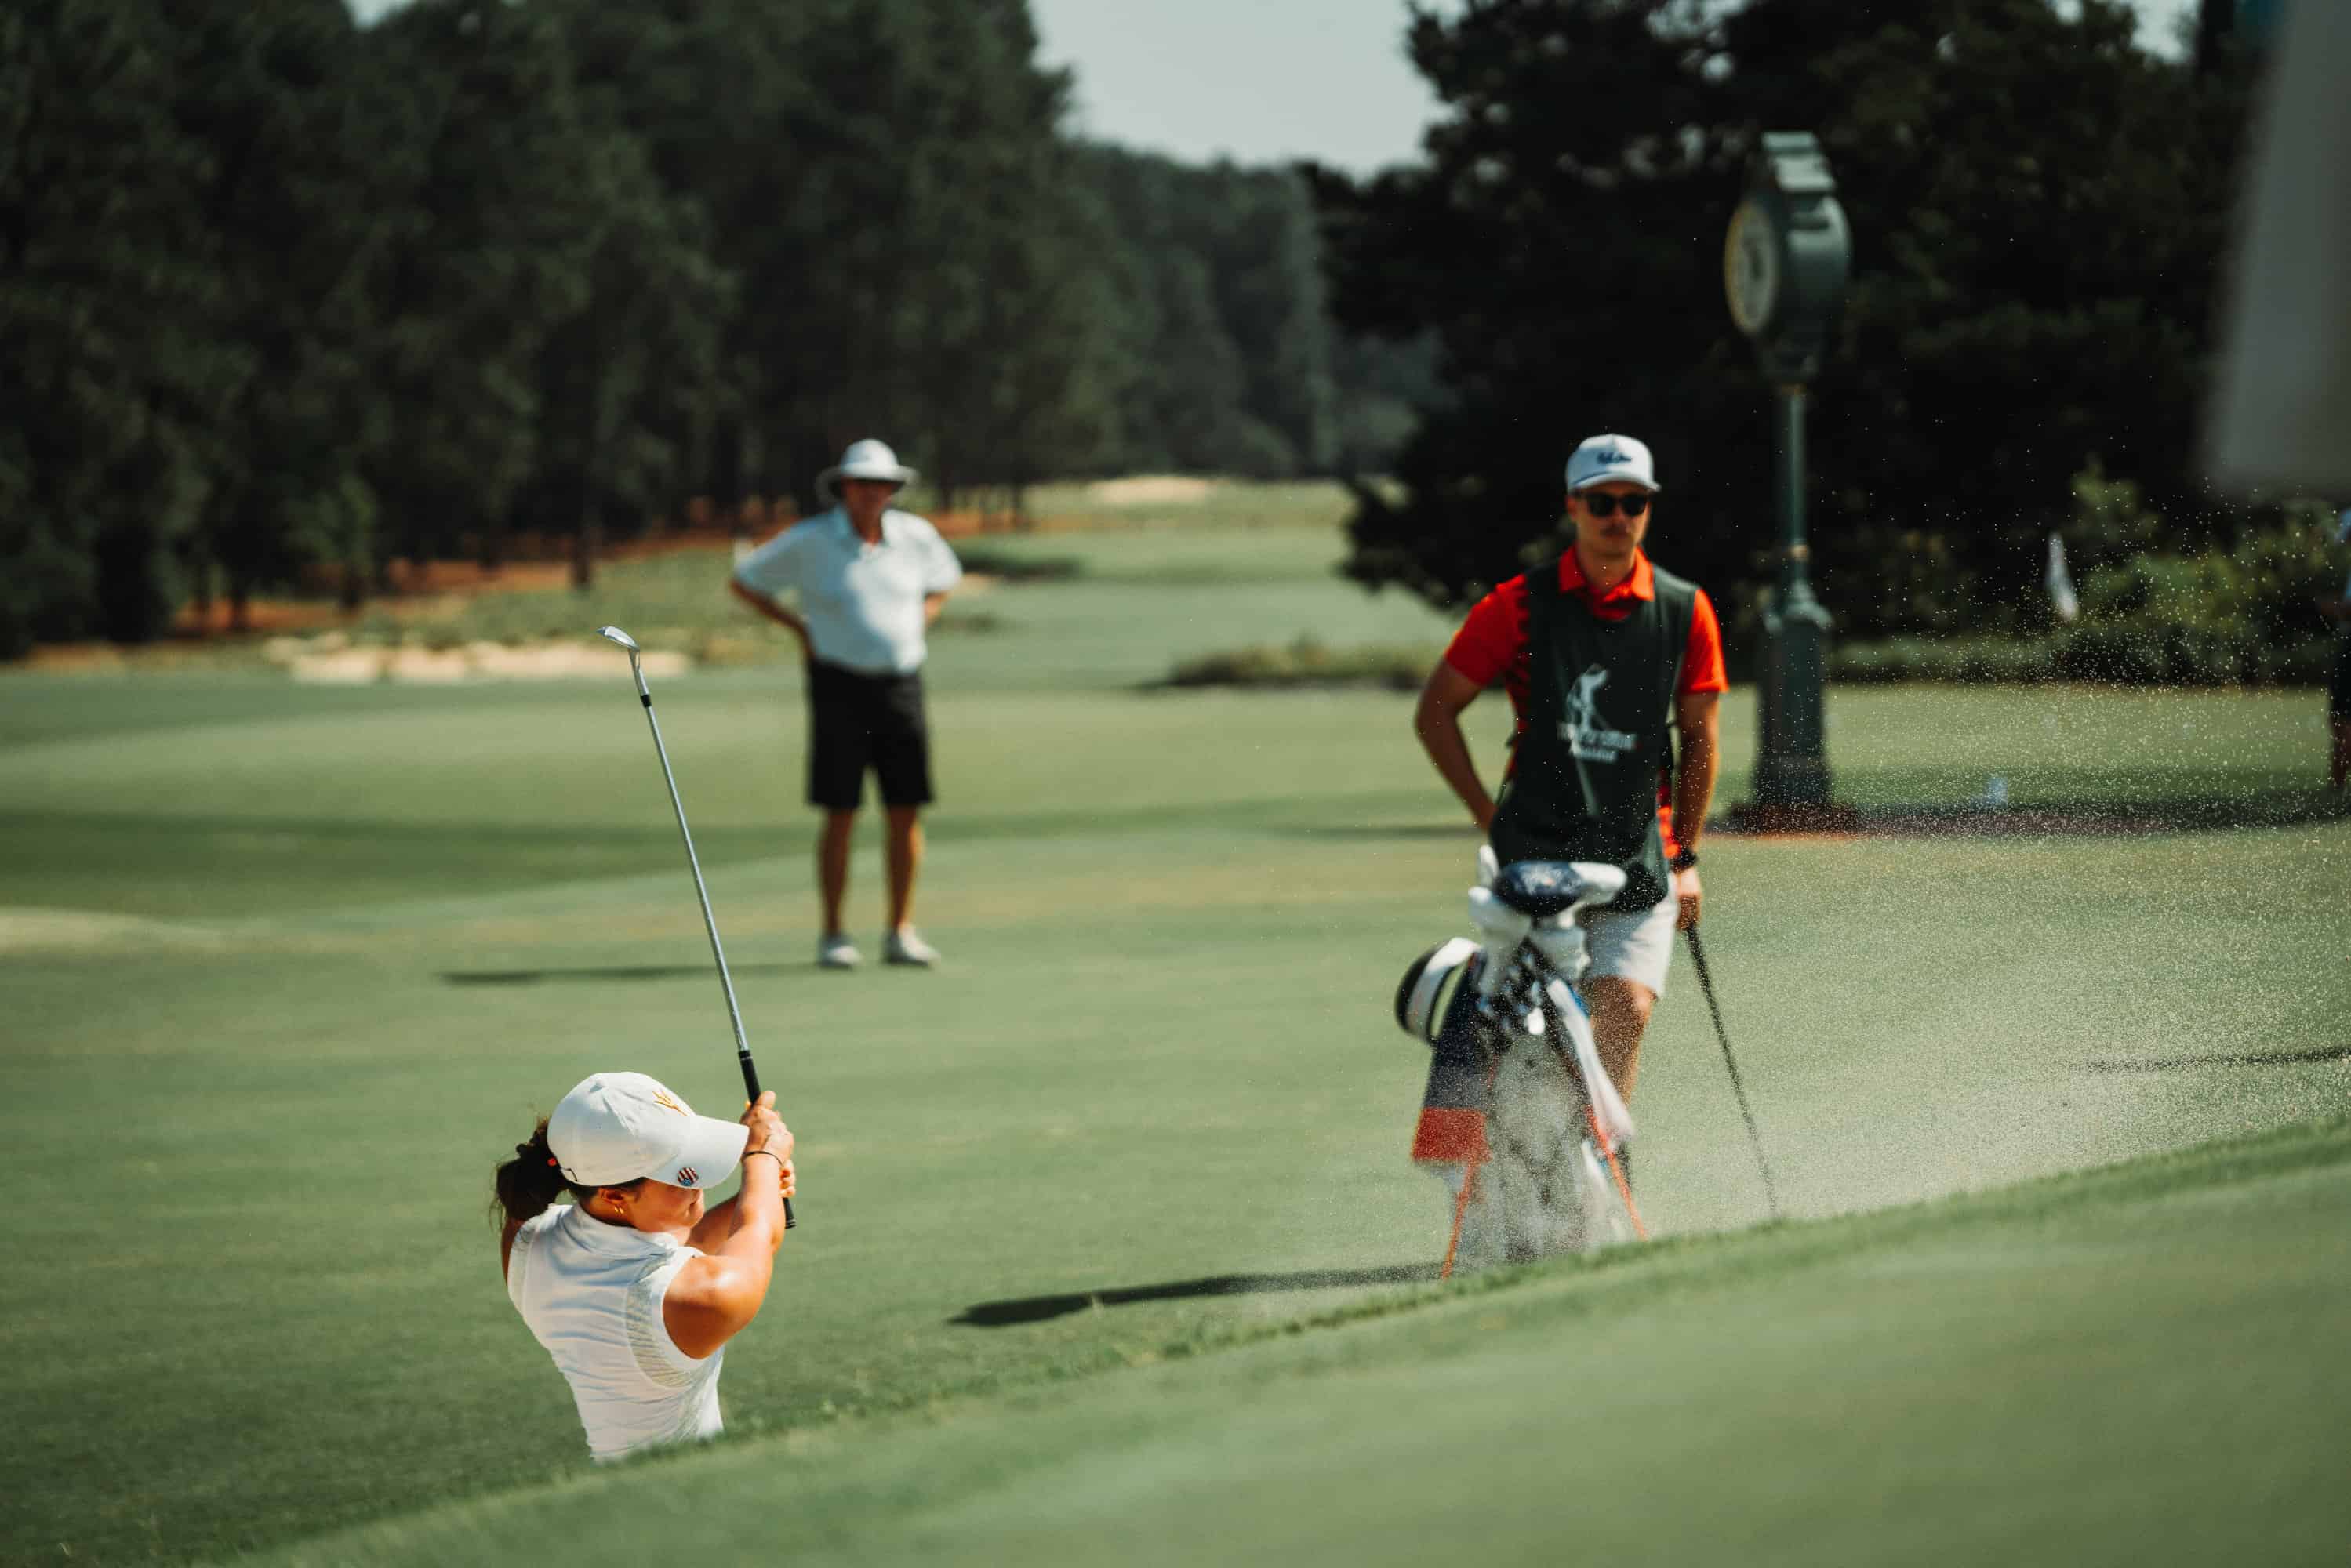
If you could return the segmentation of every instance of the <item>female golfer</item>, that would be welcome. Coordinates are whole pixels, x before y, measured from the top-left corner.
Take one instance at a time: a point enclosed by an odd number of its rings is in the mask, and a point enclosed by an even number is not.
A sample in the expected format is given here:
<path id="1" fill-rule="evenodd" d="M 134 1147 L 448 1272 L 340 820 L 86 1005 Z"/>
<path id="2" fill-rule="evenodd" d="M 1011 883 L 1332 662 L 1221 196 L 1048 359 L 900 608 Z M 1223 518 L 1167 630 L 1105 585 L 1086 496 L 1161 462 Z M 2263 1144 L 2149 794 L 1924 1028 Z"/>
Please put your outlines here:
<path id="1" fill-rule="evenodd" d="M 634 1072 L 602 1072 L 578 1084 L 496 1173 L 496 1207 L 504 1213 L 501 1249 L 508 1296 L 570 1385 L 593 1459 L 607 1462 L 653 1447 L 715 1437 L 722 1430 L 717 1388 L 725 1343 L 756 1317 L 769 1286 L 775 1251 L 784 1233 L 783 1199 L 794 1194 L 793 1140 L 764 1092 L 736 1124 L 699 1116 L 657 1081 Z M 746 1175 L 739 1195 L 705 1211 L 703 1192 L 725 1180 L 740 1164 Z M 752 1161 L 772 1160 L 778 1178 L 770 1184 Z M 550 1207 L 568 1190 L 575 1203 Z"/>

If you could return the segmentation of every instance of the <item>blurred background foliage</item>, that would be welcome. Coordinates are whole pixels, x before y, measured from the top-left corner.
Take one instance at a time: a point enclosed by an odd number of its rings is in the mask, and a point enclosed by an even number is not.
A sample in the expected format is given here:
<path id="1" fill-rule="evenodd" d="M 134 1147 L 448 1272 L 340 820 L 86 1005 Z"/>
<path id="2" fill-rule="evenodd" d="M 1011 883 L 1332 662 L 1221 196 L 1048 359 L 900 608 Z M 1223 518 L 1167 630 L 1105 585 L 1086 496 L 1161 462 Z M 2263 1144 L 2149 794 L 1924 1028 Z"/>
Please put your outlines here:
<path id="1" fill-rule="evenodd" d="M 1772 533 L 1772 392 L 1721 304 L 1721 235 L 1761 131 L 1812 129 L 1829 156 L 1854 235 L 1855 271 L 1838 340 L 1812 395 L 1810 516 L 1815 580 L 1846 637 L 1897 643 L 1849 652 L 1844 672 L 1896 677 L 1954 666 L 1926 656 L 1939 640 L 1975 636 L 1974 669 L 2034 664 L 2127 678 L 2265 678 L 2309 669 L 2321 535 L 2281 512 L 2220 497 L 2202 480 L 2197 427 L 2254 62 L 2233 41 L 2226 5 L 2207 5 L 2196 47 L 2174 59 L 2138 47 L 2136 16 L 2112 0 L 1753 0 L 1737 8 L 1673 0 L 1491 0 L 1414 22 L 1409 47 L 1446 108 L 1427 139 L 1428 161 L 1360 181 L 1315 171 L 1336 319 L 1347 331 L 1436 338 L 1443 390 L 1394 464 L 1401 499 L 1364 493 L 1353 527 L 1352 573 L 1458 606 L 1558 544 L 1562 455 L 1578 434 L 1614 428 L 1651 442 L 1667 487 L 1652 544 L 1660 559 L 1713 587 L 1738 630 L 1751 627 Z M 2053 531 L 2089 567 L 2086 620 L 2052 653 L 2042 575 Z"/>
<path id="2" fill-rule="evenodd" d="M 0 654 L 57 638 L 152 639 L 183 602 L 330 582 L 354 611 L 404 560 L 467 556 L 495 566 L 517 539 L 569 541 L 583 582 L 601 546 L 696 497 L 809 505 L 813 477 L 853 437 L 883 434 L 925 470 L 932 500 L 1067 477 L 1164 468 L 1279 477 L 1385 463 L 1430 359 L 1412 344 L 1352 344 L 1330 324 L 1307 186 L 1296 171 L 1187 166 L 1078 141 L 1066 129 L 1070 79 L 1040 66 L 1025 0 L 415 0 L 362 28 L 338 0 L 182 6 L 153 0 L 24 0 L 0 12 Z"/>
<path id="3" fill-rule="evenodd" d="M 1614 427 L 1651 441 L 1668 486 L 1655 544 L 1662 560 L 1713 587 L 1740 652 L 1771 534 L 1771 392 L 1719 302 L 1721 232 L 1761 130 L 1813 128 L 1831 156 L 1856 239 L 1855 276 L 1837 348 L 1813 394 L 1815 576 L 1847 639 L 1846 674 L 1942 668 L 1921 650 L 1975 643 L 2016 667 L 2134 678 L 2299 679 L 2319 641 L 2320 545 L 2286 511 L 2227 503 L 2200 482 L 2194 432 L 2252 66 L 2210 24 L 2183 59 L 2147 53 L 2113 1 L 1496 0 L 1411 16 L 1408 50 L 1445 106 L 1419 162 L 1359 179 L 1321 167 L 1196 166 L 1077 138 L 1068 74 L 1041 66 L 1027 0 L 416 0 L 362 27 L 339 0 L 23 0 L 0 14 L 0 656 L 48 639 L 154 639 L 182 606 L 299 589 L 360 607 L 406 561 L 569 549 L 584 585 L 602 549 L 664 517 L 791 517 L 847 440 L 879 433 L 925 471 L 925 505 L 1137 471 L 1342 478 L 1354 493 L 1348 573 L 1454 608 L 1559 545 L 1559 462 L 1581 434 Z M 2048 533 L 2073 544 L 2088 615 L 2058 636 L 2036 586 Z"/>

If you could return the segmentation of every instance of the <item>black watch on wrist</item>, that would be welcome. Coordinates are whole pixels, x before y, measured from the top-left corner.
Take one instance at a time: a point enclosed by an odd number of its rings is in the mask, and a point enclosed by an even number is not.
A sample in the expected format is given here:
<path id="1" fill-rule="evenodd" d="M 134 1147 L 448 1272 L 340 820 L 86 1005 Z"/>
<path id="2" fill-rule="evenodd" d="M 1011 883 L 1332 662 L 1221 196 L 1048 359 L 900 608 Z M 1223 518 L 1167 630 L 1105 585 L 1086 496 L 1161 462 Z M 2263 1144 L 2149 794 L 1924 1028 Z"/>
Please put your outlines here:
<path id="1" fill-rule="evenodd" d="M 1677 873 L 1693 868 L 1698 863 L 1698 856 L 1694 849 L 1683 847 L 1667 861 L 1668 869 Z"/>

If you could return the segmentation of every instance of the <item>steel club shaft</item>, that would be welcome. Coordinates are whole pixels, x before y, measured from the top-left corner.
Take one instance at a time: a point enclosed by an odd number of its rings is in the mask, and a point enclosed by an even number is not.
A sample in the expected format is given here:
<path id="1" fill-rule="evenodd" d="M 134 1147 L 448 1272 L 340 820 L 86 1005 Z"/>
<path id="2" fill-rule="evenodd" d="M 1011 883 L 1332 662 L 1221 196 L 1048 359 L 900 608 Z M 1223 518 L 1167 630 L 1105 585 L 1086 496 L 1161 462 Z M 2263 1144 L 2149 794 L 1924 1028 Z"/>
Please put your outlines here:
<path id="1" fill-rule="evenodd" d="M 691 871 L 705 930 L 719 977 L 737 1051 L 738 1062 L 748 1100 L 755 1103 L 762 1092 L 705 885 L 642 666 L 640 646 L 618 627 L 601 627 L 598 633 L 623 647 L 628 653 L 634 681 L 652 735 Z M 797 1225 L 791 1199 L 783 1200 L 787 1229 Z"/>
<path id="2" fill-rule="evenodd" d="M 1727 1067 L 1729 1077 L 1752 1145 L 1763 1182 L 1770 1215 L 1775 1220 L 1782 1217 L 1775 1186 L 1758 1130 L 1728 1038 L 1698 930 L 1694 925 L 1686 931 L 1695 970 L 1710 1012 Z"/>

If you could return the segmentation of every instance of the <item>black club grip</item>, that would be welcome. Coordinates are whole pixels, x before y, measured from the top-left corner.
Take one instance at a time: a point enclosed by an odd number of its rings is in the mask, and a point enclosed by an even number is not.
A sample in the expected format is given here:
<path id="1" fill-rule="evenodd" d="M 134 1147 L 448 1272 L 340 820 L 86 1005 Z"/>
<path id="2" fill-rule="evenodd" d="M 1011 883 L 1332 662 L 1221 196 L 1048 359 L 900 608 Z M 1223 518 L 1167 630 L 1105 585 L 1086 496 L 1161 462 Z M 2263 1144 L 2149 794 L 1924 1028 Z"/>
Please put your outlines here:
<path id="1" fill-rule="evenodd" d="M 755 1104 L 762 1092 L 758 1081 L 756 1067 L 747 1050 L 739 1055 L 739 1061 L 747 1098 L 747 1103 Z M 787 1230 L 796 1228 L 797 1221 L 791 1199 L 787 1197 L 782 1201 Z"/>

